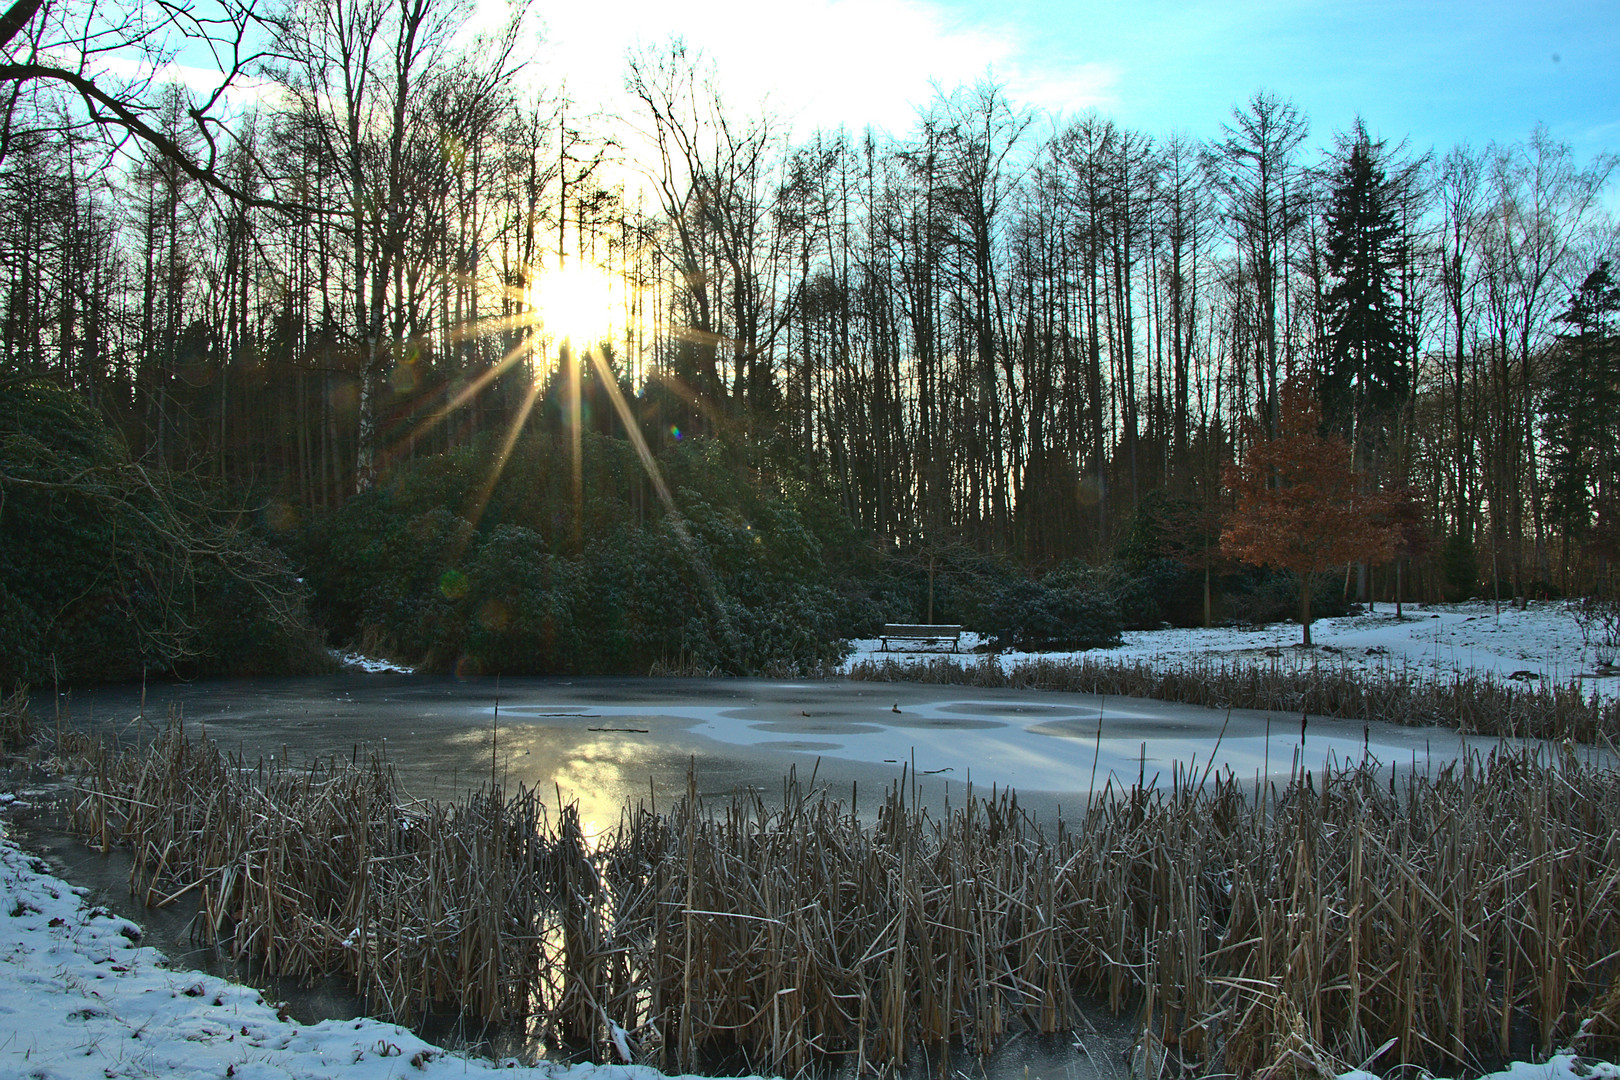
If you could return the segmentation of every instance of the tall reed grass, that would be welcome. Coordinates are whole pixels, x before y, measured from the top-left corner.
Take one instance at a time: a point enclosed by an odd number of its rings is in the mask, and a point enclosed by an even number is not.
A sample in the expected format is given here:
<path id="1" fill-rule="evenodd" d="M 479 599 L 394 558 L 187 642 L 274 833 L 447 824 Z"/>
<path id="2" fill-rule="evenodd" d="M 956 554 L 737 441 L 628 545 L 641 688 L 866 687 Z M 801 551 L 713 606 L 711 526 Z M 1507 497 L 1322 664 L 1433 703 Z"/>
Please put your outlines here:
<path id="1" fill-rule="evenodd" d="M 0 753 L 22 749 L 33 742 L 35 735 L 35 725 L 28 709 L 28 692 L 26 687 L 19 686 L 9 697 L 0 698 Z"/>
<path id="2" fill-rule="evenodd" d="M 1141 1017 L 1142 1059 L 1164 1069 L 1292 1076 L 1366 1060 L 1464 1068 L 1581 1038 L 1592 1044 L 1620 1033 L 1620 784 L 1611 770 L 1507 747 L 1424 776 L 1353 762 L 1262 791 L 1229 775 L 1176 774 L 1168 786 L 1109 788 L 1074 821 L 1036 822 L 1007 791 L 935 815 L 917 807 L 903 779 L 883 793 L 875 822 L 788 777 L 778 800 L 743 794 L 710 808 L 695 789 L 671 807 L 627 806 L 618 825 L 587 842 L 572 807 L 552 808 L 533 790 L 486 788 L 450 803 L 405 803 L 391 768 L 379 758 L 249 766 L 174 726 L 146 750 L 90 753 L 71 810 L 72 827 L 93 844 L 133 847 L 132 889 L 149 904 L 197 903 L 199 933 L 286 975 L 344 974 L 377 1011 L 410 1022 L 432 1008 L 517 1025 L 606 1061 L 628 1054 L 668 1069 L 741 1052 L 749 1068 L 789 1074 L 837 1062 L 878 1069 L 902 1064 L 919 1045 L 976 1054 L 1014 1031 L 1067 1032 L 1092 1001 Z"/>
<path id="3" fill-rule="evenodd" d="M 946 657 L 900 661 L 888 658 L 858 660 L 848 671 L 850 679 L 1065 691 L 1153 699 L 1222 709 L 1235 708 L 1378 721 L 1407 726 L 1439 725 L 1469 733 L 1508 738 L 1567 739 L 1582 743 L 1620 742 L 1620 700 L 1607 700 L 1586 691 L 1576 679 L 1565 683 L 1522 682 L 1460 671 L 1448 677 L 1392 666 L 1370 672 L 1339 664 L 1256 663 L 1198 660 L 1168 666 L 1088 657 L 1020 661 L 1005 669 L 993 655 L 965 663 Z"/>

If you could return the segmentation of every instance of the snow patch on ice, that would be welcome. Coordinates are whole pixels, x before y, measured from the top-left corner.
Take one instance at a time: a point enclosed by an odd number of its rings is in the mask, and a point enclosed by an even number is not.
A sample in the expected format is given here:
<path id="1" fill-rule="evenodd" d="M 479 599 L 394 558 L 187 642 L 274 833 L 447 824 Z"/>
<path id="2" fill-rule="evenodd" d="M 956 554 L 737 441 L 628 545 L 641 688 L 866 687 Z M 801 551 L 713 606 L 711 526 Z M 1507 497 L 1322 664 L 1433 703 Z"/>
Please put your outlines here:
<path id="1" fill-rule="evenodd" d="M 332 655 L 344 669 L 369 673 L 413 673 L 414 667 L 397 663 L 383 658 L 369 657 L 357 651 L 346 651 L 332 650 Z"/>

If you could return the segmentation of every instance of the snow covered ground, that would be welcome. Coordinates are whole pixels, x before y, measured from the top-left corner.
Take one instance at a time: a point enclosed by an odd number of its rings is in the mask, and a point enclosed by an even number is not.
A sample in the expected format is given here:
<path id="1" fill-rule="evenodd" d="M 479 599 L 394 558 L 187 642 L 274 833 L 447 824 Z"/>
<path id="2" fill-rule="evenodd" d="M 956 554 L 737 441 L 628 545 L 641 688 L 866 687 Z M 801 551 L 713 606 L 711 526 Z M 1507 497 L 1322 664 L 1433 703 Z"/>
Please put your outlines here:
<path id="1" fill-rule="evenodd" d="M 1450 675 L 1461 672 L 1505 678 L 1532 676 L 1563 683 L 1573 678 L 1606 697 L 1620 697 L 1620 667 L 1600 668 L 1593 647 L 1583 640 L 1569 601 L 1533 601 L 1524 609 L 1482 601 L 1437 605 L 1407 604 L 1398 619 L 1391 604 L 1380 605 L 1372 612 L 1312 622 L 1313 651 L 1299 649 L 1301 635 L 1298 623 L 1284 622 L 1255 627 L 1126 631 L 1120 648 L 1037 654 L 1008 650 L 997 655 L 1004 668 L 1039 656 L 1050 660 L 1085 656 L 1116 661 L 1173 664 L 1197 660 L 1334 665 L 1369 671 L 1402 670 L 1417 674 Z M 881 651 L 879 639 L 856 640 L 843 668 L 863 659 L 931 658 L 940 654 L 938 647 Z M 357 652 L 332 653 L 343 668 L 371 673 L 410 673 L 411 667 Z M 984 642 L 978 634 L 964 633 L 959 650 L 969 655 Z"/>
<path id="2" fill-rule="evenodd" d="M 1390 605 L 1380 605 L 1375 612 L 1313 622 L 1313 650 L 1295 649 L 1302 635 L 1298 623 L 1279 623 L 1261 627 L 1230 627 L 1126 632 L 1122 647 L 1070 653 L 1001 652 L 999 662 L 1007 668 L 1038 655 L 1047 659 L 1083 657 L 1106 661 L 1173 665 L 1198 661 L 1321 664 L 1368 671 L 1389 670 L 1448 676 L 1458 672 L 1550 680 L 1560 683 L 1579 678 L 1583 686 L 1608 698 L 1620 697 L 1620 668 L 1598 669 L 1593 650 L 1585 643 L 1567 602 L 1532 602 L 1524 611 L 1483 601 L 1431 606 L 1407 605 L 1399 621 Z M 863 659 L 937 657 L 938 649 L 882 653 L 876 639 L 858 641 L 846 665 Z M 981 643 L 976 635 L 967 634 L 961 645 L 965 652 Z"/>

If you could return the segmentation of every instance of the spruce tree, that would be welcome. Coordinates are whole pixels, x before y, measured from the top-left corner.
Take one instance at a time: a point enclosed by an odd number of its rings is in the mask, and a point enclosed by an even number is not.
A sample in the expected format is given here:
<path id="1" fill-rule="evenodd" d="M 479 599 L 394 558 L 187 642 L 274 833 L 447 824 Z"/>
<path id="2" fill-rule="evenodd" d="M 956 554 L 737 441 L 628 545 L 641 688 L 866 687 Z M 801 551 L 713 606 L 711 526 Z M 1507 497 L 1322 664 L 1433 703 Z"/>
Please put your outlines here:
<path id="1" fill-rule="evenodd" d="M 1388 176 L 1386 144 L 1370 140 L 1360 120 L 1350 135 L 1341 141 L 1325 216 L 1325 264 L 1332 283 L 1325 296 L 1327 345 L 1319 387 L 1327 426 L 1352 440 L 1357 460 L 1363 462 L 1384 436 L 1410 389 L 1409 344 L 1393 274 L 1405 255 L 1403 235 L 1397 215 L 1397 183 Z"/>
<path id="2" fill-rule="evenodd" d="M 1580 536 L 1591 522 L 1594 503 L 1620 495 L 1620 478 L 1615 474 L 1620 462 L 1616 447 L 1620 437 L 1620 289 L 1606 260 L 1591 270 L 1559 319 L 1568 329 L 1552 352 L 1541 410 L 1551 510 L 1566 536 Z"/>

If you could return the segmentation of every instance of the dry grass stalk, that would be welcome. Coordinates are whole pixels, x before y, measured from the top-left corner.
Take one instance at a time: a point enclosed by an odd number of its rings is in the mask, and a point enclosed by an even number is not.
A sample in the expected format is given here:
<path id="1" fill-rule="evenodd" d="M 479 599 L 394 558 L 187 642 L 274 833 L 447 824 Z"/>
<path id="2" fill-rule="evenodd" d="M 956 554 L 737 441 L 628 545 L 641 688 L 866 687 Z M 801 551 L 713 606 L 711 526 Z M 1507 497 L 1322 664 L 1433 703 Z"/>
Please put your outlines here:
<path id="1" fill-rule="evenodd" d="M 1270 664 L 1200 661 L 1169 666 L 1088 657 L 1021 661 L 1006 671 L 992 655 L 965 664 L 947 657 L 899 662 L 891 659 L 857 661 L 848 672 L 851 679 L 1051 690 L 1163 700 L 1206 707 L 1263 710 L 1286 715 L 1309 714 L 1414 726 L 1440 725 L 1469 733 L 1508 738 L 1569 739 L 1586 745 L 1620 740 L 1620 702 L 1587 693 L 1576 679 L 1564 684 L 1520 683 L 1491 676 L 1458 673 L 1446 679 L 1395 667 L 1371 674 L 1342 664 Z"/>
<path id="2" fill-rule="evenodd" d="M 35 734 L 35 724 L 27 706 L 28 698 L 27 686 L 19 686 L 10 696 L 0 700 L 0 751 L 20 751 L 32 744 Z"/>
<path id="3" fill-rule="evenodd" d="M 690 795 L 665 812 L 638 805 L 587 846 L 573 811 L 550 812 L 532 792 L 477 791 L 454 803 L 402 806 L 392 772 L 381 760 L 249 768 L 173 728 L 148 751 L 107 758 L 82 780 L 73 823 L 95 842 L 134 846 L 133 889 L 155 902 L 198 902 L 203 931 L 287 974 L 345 973 L 376 1008 L 406 1020 L 433 1008 L 534 1025 L 549 1037 L 612 1060 L 608 1020 L 629 1030 L 640 1058 L 667 1067 L 741 1051 L 749 1068 L 790 1074 L 838 1058 L 869 1067 L 900 1064 L 919 1043 L 983 1052 L 1012 1030 L 1066 1031 L 1089 996 L 1141 1010 L 1166 1067 L 1304 1076 L 1397 1040 L 1383 1060 L 1449 1067 L 1554 1046 L 1613 995 L 1620 954 L 1620 792 L 1614 773 L 1509 749 L 1422 777 L 1354 763 L 1259 793 L 1230 776 L 1175 775 L 1167 788 L 1110 790 L 1077 822 L 1036 823 L 1003 791 L 937 818 L 915 807 L 903 781 L 887 791 L 874 824 L 790 779 L 777 801 L 741 794 L 712 809 Z"/>

